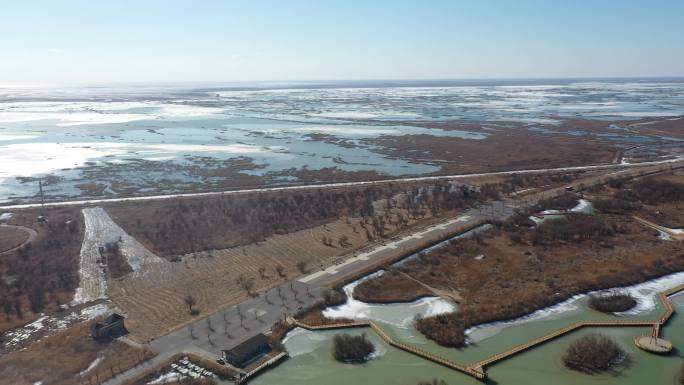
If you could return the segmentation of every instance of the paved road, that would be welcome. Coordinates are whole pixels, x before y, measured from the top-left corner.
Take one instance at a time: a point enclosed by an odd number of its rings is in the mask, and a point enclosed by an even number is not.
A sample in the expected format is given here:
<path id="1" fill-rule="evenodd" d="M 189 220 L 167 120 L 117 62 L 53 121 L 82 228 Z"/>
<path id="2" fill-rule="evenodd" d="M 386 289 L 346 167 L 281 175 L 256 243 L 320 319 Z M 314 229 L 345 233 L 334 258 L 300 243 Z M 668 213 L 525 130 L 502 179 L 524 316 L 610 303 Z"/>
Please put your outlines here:
<path id="1" fill-rule="evenodd" d="M 184 197 L 195 197 L 244 194 L 263 192 L 333 188 L 369 185 L 385 183 L 423 182 L 428 181 L 458 179 L 488 176 L 503 176 L 515 174 L 529 174 L 555 172 L 579 171 L 609 169 L 618 169 L 642 167 L 672 163 L 683 160 L 683 158 L 633 164 L 607 164 L 567 167 L 540 169 L 518 170 L 485 173 L 459 174 L 437 176 L 411 177 L 370 181 L 345 182 L 321 184 L 304 185 L 234 190 L 194 193 L 188 193 L 161 195 L 95 199 L 85 200 L 75 200 L 51 202 L 45 203 L 44 206 L 78 206 L 107 203 L 142 201 L 179 198 Z M 40 203 L 30 203 L 28 204 L 21 204 L 0 206 L 0 210 L 11 210 L 42 207 Z"/>

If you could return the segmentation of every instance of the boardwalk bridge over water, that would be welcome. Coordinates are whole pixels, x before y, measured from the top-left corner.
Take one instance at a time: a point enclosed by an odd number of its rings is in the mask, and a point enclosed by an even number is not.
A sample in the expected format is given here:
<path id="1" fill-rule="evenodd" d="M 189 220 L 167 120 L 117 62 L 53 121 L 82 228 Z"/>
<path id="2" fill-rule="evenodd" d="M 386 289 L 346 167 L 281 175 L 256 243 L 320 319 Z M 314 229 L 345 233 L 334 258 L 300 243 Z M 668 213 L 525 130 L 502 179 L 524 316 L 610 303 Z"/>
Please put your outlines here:
<path id="1" fill-rule="evenodd" d="M 552 340 L 585 327 L 653 327 L 655 337 L 659 337 L 663 326 L 668 322 L 674 313 L 674 309 L 668 297 L 674 294 L 684 291 L 684 285 L 680 285 L 661 292 L 658 296 L 665 309 L 664 313 L 655 321 L 641 320 L 621 320 L 587 321 L 576 322 L 542 336 L 538 337 L 486 358 L 480 361 L 470 364 L 462 364 L 398 341 L 390 336 L 374 321 L 362 321 L 331 323 L 316 325 L 309 325 L 292 318 L 287 319 L 291 324 L 310 330 L 319 330 L 338 329 L 358 327 L 370 327 L 375 332 L 387 343 L 392 346 L 433 362 L 474 377 L 480 380 L 487 380 L 486 367 Z"/>

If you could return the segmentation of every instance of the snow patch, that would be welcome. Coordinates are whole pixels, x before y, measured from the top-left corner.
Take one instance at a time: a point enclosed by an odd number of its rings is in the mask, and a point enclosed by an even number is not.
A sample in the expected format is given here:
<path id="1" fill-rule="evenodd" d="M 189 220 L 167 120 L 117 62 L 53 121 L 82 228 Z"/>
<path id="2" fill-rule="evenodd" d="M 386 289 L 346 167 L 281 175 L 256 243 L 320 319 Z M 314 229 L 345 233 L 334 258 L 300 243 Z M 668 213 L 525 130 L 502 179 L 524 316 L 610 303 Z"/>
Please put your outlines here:
<path id="1" fill-rule="evenodd" d="M 553 317 L 580 310 L 580 305 L 579 301 L 585 299 L 590 295 L 613 290 L 629 294 L 635 298 L 637 302 L 636 306 L 628 311 L 614 314 L 618 315 L 629 316 L 646 314 L 656 309 L 658 302 L 658 294 L 666 289 L 684 284 L 684 271 L 683 271 L 629 286 L 619 287 L 576 295 L 564 301 L 552 306 L 538 310 L 525 316 L 506 321 L 502 321 L 483 324 L 475 326 L 466 330 L 466 334 L 472 341 L 478 341 L 489 337 L 497 333 L 503 328 L 524 323 L 552 318 Z"/>
<path id="2" fill-rule="evenodd" d="M 103 359 L 104 358 L 99 356 L 94 360 L 91 363 L 85 370 L 81 371 L 78 375 L 82 377 L 83 376 L 92 370 L 99 365 L 99 364 Z"/>
<path id="3" fill-rule="evenodd" d="M 85 222 L 85 234 L 81 250 L 79 269 L 80 282 L 75 294 L 73 304 L 84 303 L 98 299 L 106 298 L 106 280 L 100 256 L 99 248 L 110 242 L 119 242 L 120 251 L 127 261 L 134 273 L 142 273 L 144 267 L 167 263 L 154 254 L 128 234 L 111 219 L 104 209 L 98 208 L 87 208 L 82 210 Z"/>
<path id="4" fill-rule="evenodd" d="M 439 297 L 430 297 L 424 298 L 408 303 L 378 304 L 371 304 L 363 302 L 353 298 L 353 289 L 363 281 L 380 276 L 385 271 L 378 271 L 346 285 L 343 289 L 347 297 L 347 302 L 342 305 L 330 307 L 323 310 L 323 315 L 329 318 L 347 318 L 359 320 L 371 319 L 379 321 L 404 329 L 410 329 L 412 323 L 416 316 L 428 317 L 452 312 L 456 309 L 453 304 Z"/>
<path id="5" fill-rule="evenodd" d="M 0 344 L 0 352 L 12 351 L 23 347 L 35 340 L 45 337 L 76 323 L 93 319 L 110 311 L 108 304 L 98 304 L 80 310 L 79 312 L 74 312 L 53 316 L 41 315 L 41 317 L 29 324 L 9 331 L 5 333 L 5 342 Z"/>
<path id="6" fill-rule="evenodd" d="M 179 373 L 173 372 L 168 372 L 147 383 L 149 385 L 166 384 L 164 383 L 176 382 L 180 381 L 183 377 Z"/>

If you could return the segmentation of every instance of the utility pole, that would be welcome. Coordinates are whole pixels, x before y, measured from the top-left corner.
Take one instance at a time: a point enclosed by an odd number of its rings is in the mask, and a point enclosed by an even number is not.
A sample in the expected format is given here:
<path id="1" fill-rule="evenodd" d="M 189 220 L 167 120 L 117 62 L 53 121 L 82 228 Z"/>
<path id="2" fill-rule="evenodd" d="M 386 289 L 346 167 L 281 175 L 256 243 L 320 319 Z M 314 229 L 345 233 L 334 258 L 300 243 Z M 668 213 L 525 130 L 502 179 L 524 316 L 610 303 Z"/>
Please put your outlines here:
<path id="1" fill-rule="evenodd" d="M 42 220 L 45 220 L 44 201 L 44 195 L 42 185 L 42 179 L 39 179 L 39 190 L 41 205 L 41 214 Z"/>

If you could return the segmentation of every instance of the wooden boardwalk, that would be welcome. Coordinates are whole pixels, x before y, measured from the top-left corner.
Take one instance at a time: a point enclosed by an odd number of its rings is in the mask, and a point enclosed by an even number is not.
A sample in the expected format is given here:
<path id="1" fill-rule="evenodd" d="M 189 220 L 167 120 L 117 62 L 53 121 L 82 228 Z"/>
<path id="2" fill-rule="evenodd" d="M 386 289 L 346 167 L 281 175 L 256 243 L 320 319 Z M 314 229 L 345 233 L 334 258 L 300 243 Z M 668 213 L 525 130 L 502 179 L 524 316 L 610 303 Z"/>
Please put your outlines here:
<path id="1" fill-rule="evenodd" d="M 665 313 L 656 321 L 626 320 L 582 321 L 573 323 L 567 326 L 513 347 L 505 351 L 495 354 L 480 361 L 467 365 L 458 363 L 396 340 L 387 334 L 378 324 L 371 320 L 367 321 L 358 321 L 347 323 L 343 323 L 316 325 L 309 325 L 292 318 L 287 319 L 292 324 L 310 330 L 325 330 L 358 327 L 369 327 L 387 343 L 392 346 L 433 362 L 469 375 L 481 380 L 487 380 L 486 367 L 495 363 L 582 328 L 587 327 L 650 327 L 655 328 L 657 337 L 659 337 L 663 326 L 667 323 L 674 313 L 674 309 L 668 297 L 684 290 L 684 285 L 680 285 L 661 292 L 658 296 L 665 309 Z"/>
<path id="2" fill-rule="evenodd" d="M 289 319 L 290 323 L 308 330 L 325 330 L 349 328 L 360 327 L 369 327 L 388 344 L 392 346 L 433 362 L 475 377 L 484 380 L 486 377 L 485 372 L 479 373 L 468 366 L 457 363 L 407 344 L 397 341 L 387 334 L 378 324 L 371 320 L 367 321 L 361 321 L 346 323 L 315 325 L 308 325 L 294 319 Z"/>
<path id="3" fill-rule="evenodd" d="M 666 234 L 670 237 L 675 240 L 680 240 L 684 241 L 684 233 L 673 231 L 673 229 L 668 228 L 642 218 L 637 216 L 633 216 L 634 219 L 646 226 L 654 229 Z"/>
<path id="4" fill-rule="evenodd" d="M 282 352 L 277 355 L 271 358 L 265 362 L 261 364 L 252 370 L 236 380 L 236 384 L 241 384 L 245 383 L 252 377 L 256 375 L 262 371 L 276 364 L 280 361 L 288 357 L 288 355 L 286 352 Z"/>

